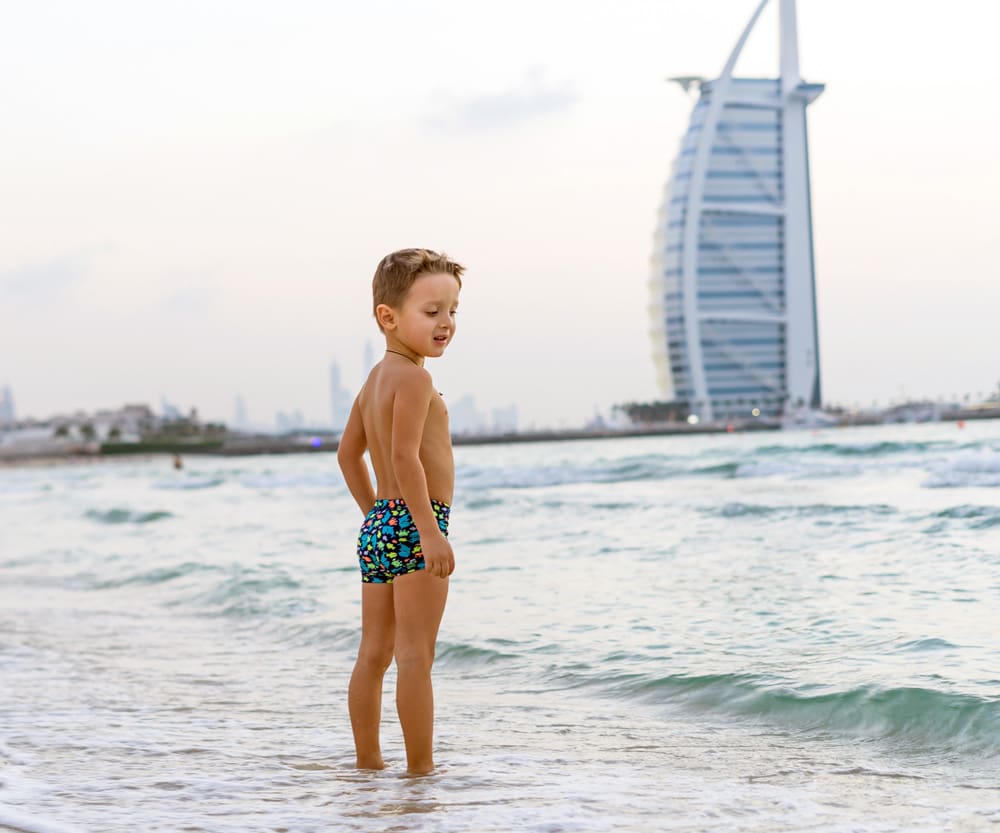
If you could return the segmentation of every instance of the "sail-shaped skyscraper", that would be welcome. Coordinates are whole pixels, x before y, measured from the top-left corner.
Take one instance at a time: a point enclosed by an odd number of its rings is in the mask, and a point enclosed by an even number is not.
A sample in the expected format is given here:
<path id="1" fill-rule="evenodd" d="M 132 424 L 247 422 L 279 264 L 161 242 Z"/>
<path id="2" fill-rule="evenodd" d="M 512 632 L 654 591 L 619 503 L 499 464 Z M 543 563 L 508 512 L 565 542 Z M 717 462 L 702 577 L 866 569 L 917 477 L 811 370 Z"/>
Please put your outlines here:
<path id="1" fill-rule="evenodd" d="M 689 77 L 674 79 L 687 88 L 696 83 L 701 91 L 673 167 L 657 222 L 651 289 L 653 353 L 661 392 L 667 399 L 684 401 L 703 420 L 748 416 L 755 410 L 763 417 L 781 417 L 800 407 L 818 408 L 821 403 L 806 122 L 806 108 L 824 89 L 823 85 L 804 83 L 799 76 L 795 0 L 778 0 L 780 24 L 780 72 L 778 78 L 737 78 L 732 75 L 739 55 L 769 0 L 761 0 L 718 78 L 711 80 Z"/>

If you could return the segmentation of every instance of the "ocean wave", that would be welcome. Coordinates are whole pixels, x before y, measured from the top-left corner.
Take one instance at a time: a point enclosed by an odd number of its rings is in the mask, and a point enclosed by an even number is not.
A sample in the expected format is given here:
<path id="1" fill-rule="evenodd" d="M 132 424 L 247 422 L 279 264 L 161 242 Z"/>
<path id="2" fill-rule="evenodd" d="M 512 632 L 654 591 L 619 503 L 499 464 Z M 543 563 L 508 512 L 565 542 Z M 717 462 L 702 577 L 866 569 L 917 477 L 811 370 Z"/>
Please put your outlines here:
<path id="1" fill-rule="evenodd" d="M 347 648 L 355 649 L 360 640 L 360 621 L 358 627 L 348 627 L 326 620 L 304 622 L 300 619 L 294 620 L 282 620 L 274 624 L 278 639 L 283 643 L 300 647 Z"/>
<path id="2" fill-rule="evenodd" d="M 597 465 L 585 466 L 564 465 L 554 466 L 477 468 L 461 467 L 455 472 L 458 485 L 462 491 L 484 491 L 492 489 L 542 488 L 583 483 L 606 484 L 646 481 L 656 481 L 688 477 L 713 477 L 727 479 L 735 477 L 759 477 L 773 474 L 822 475 L 842 472 L 830 468 L 792 462 L 727 460 L 707 465 L 692 458 L 680 458 L 652 455 L 645 457 L 601 462 Z"/>
<path id="3" fill-rule="evenodd" d="M 36 479 L 12 479 L 10 480 L 0 480 L 0 494 L 42 493 L 42 492 L 51 492 L 53 487 L 51 483 L 43 482 Z"/>
<path id="4" fill-rule="evenodd" d="M 436 651 L 436 660 L 446 665 L 471 666 L 489 665 L 499 662 L 518 658 L 517 654 L 461 643 L 439 642 Z"/>
<path id="5" fill-rule="evenodd" d="M 504 505 L 506 500 L 486 494 L 479 494 L 478 496 L 474 496 L 463 503 L 463 508 L 469 510 L 477 510 L 488 509 Z"/>
<path id="6" fill-rule="evenodd" d="M 584 466 L 565 465 L 481 468 L 461 465 L 456 471 L 456 479 L 460 488 L 464 490 L 484 490 L 492 488 L 531 488 L 548 487 L 579 483 L 610 483 L 661 479 L 685 473 L 687 469 L 676 464 L 676 458 L 656 455 L 633 457 L 600 462 L 596 465 Z"/>
<path id="7" fill-rule="evenodd" d="M 1000 507 L 971 505 L 964 504 L 940 511 L 934 514 L 934 518 L 968 520 L 973 529 L 985 529 L 1000 525 Z"/>
<path id="8" fill-rule="evenodd" d="M 226 618 L 269 617 L 281 618 L 311 612 L 315 606 L 315 600 L 301 598 L 288 592 L 301 589 L 302 585 L 283 569 L 253 569 L 235 568 L 228 576 L 211 587 L 183 600 L 173 600 L 170 605 L 184 604 L 194 607 L 203 615 Z"/>
<path id="9" fill-rule="evenodd" d="M 141 586 L 162 584 L 200 572 L 218 572 L 221 568 L 211 565 L 195 562 L 186 562 L 179 565 L 150 569 L 108 580 L 97 582 L 91 585 L 91 589 L 97 590 L 114 589 L 130 586 Z"/>
<path id="10" fill-rule="evenodd" d="M 618 459 L 595 460 L 587 464 L 577 464 L 572 460 L 556 465 L 499 466 L 484 468 L 460 465 L 456 472 L 459 488 L 464 491 L 484 491 L 490 489 L 542 488 L 580 483 L 608 484 L 632 481 L 666 480 L 685 477 L 758 478 L 781 476 L 802 479 L 854 476 L 871 469 L 923 467 L 932 456 L 959 449 L 956 465 L 961 472 L 968 464 L 966 455 L 982 463 L 982 454 L 1000 456 L 979 446 L 961 446 L 949 441 L 904 442 L 900 441 L 824 443 L 803 446 L 772 444 L 739 452 L 718 448 L 697 456 L 662 454 L 635 455 Z M 988 472 L 1000 480 L 1000 470 L 988 463 Z"/>
<path id="11" fill-rule="evenodd" d="M 297 473 L 287 475 L 267 473 L 244 477 L 239 483 L 246 488 L 259 489 L 304 488 L 345 488 L 342 476 L 338 473 L 308 475 Z"/>
<path id="12" fill-rule="evenodd" d="M 944 639 L 933 637 L 927 637 L 908 641 L 897 646 L 896 650 L 901 651 L 907 651 L 920 652 L 934 650 L 949 650 L 959 648 L 956 645 Z"/>
<path id="13" fill-rule="evenodd" d="M 724 478 L 731 478 L 735 476 L 741 464 L 738 462 L 727 462 L 706 466 L 696 467 L 690 472 L 697 475 L 718 475 Z"/>
<path id="14" fill-rule="evenodd" d="M 786 475 L 798 478 L 821 478 L 840 476 L 849 476 L 857 474 L 861 471 L 861 467 L 857 465 L 816 465 L 800 461 L 792 462 L 762 460 L 743 463 L 738 465 L 733 475 L 736 478 L 754 478 Z"/>
<path id="15" fill-rule="evenodd" d="M 922 485 L 928 488 L 979 487 L 1000 487 L 1000 452 L 986 449 L 976 451 L 968 450 L 957 454 L 947 461 L 934 469 L 931 476 Z"/>
<path id="16" fill-rule="evenodd" d="M 1000 755 L 1000 700 L 916 687 L 883 687 L 868 685 L 840 691 L 817 694 L 778 685 L 764 678 L 746 674 L 699 675 L 672 675 L 653 679 L 637 675 L 624 675 L 613 681 L 591 680 L 619 695 L 626 694 L 649 702 L 676 704 L 688 709 L 718 712 L 740 717 L 753 718 L 800 731 L 826 733 L 869 741 L 887 741 L 918 750 L 947 749 L 965 754 Z"/>
<path id="17" fill-rule="evenodd" d="M 789 445 L 769 445 L 758 448 L 754 453 L 758 455 L 782 455 L 823 454 L 841 457 L 877 457 L 908 453 L 921 453 L 937 450 L 955 448 L 954 443 L 938 441 L 910 442 L 894 441 L 871 441 L 869 442 L 849 442 L 821 443 L 803 446 Z"/>
<path id="18" fill-rule="evenodd" d="M 109 510 L 90 510 L 85 513 L 85 517 L 100 523 L 111 524 L 143 524 L 174 517 L 169 511 L 157 510 L 145 512 L 135 511 L 123 508 L 114 508 Z"/>
<path id="19" fill-rule="evenodd" d="M 160 480 L 153 483 L 152 487 L 156 489 L 169 490 L 185 490 L 208 489 L 221 485 L 225 482 L 225 478 L 219 477 L 206 477 L 190 476 L 180 479 Z"/>
<path id="20" fill-rule="evenodd" d="M 728 518 L 755 517 L 782 514 L 798 517 L 857 514 L 886 515 L 898 512 L 894 507 L 884 504 L 852 505 L 816 504 L 777 506 L 736 502 L 729 502 L 720 507 L 712 507 L 706 510 L 707 513 Z"/>

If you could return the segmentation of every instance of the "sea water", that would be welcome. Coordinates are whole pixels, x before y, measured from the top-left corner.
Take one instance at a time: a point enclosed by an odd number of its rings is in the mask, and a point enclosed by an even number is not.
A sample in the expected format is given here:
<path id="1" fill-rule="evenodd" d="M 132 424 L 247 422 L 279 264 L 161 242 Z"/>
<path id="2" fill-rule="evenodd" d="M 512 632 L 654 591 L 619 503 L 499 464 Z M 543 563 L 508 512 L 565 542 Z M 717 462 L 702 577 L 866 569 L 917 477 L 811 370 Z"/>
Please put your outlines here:
<path id="1" fill-rule="evenodd" d="M 451 536 L 457 559 L 435 665 L 437 773 L 409 778 L 388 673 L 383 722 L 384 772 L 356 772 L 344 693 L 359 639 L 360 587 L 353 545 L 362 516 L 341 482 L 333 455 L 189 459 L 178 473 L 166 458 L 0 469 L 0 827 L 43 833 L 318 831 L 978 831 L 1000 829 L 1000 421 L 796 432 L 459 447 Z"/>

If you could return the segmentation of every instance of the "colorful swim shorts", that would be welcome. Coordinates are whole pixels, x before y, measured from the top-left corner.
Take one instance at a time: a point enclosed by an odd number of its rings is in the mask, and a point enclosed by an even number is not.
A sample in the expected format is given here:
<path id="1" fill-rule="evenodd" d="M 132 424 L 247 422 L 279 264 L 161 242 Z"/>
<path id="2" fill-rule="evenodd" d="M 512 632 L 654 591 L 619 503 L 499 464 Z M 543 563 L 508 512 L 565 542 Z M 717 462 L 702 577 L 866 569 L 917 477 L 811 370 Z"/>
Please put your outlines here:
<path id="1" fill-rule="evenodd" d="M 426 568 L 421 548 L 418 530 L 404 501 L 400 499 L 381 499 L 376 501 L 364 520 L 360 531 L 357 548 L 363 583 L 392 583 L 395 577 Z M 450 509 L 448 504 L 431 499 L 432 509 L 440 530 L 447 536 L 447 531 Z"/>

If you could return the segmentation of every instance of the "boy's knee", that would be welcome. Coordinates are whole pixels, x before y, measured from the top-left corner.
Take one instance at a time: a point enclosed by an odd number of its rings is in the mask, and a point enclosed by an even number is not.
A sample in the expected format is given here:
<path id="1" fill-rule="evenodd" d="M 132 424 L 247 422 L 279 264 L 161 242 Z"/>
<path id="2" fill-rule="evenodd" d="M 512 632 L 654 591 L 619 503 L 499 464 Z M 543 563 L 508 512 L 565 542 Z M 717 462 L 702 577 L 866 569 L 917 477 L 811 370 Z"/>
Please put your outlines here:
<path id="1" fill-rule="evenodd" d="M 391 645 L 387 648 L 382 647 L 370 648 L 363 648 L 359 651 L 358 658 L 358 664 L 371 671 L 381 673 L 385 672 L 392 661 L 393 655 L 393 650 Z"/>
<path id="2" fill-rule="evenodd" d="M 425 672 L 429 673 L 434 661 L 434 653 L 433 649 L 429 650 L 423 649 L 417 649 L 413 650 L 396 651 L 396 661 L 397 669 L 401 671 L 408 671 Z"/>

